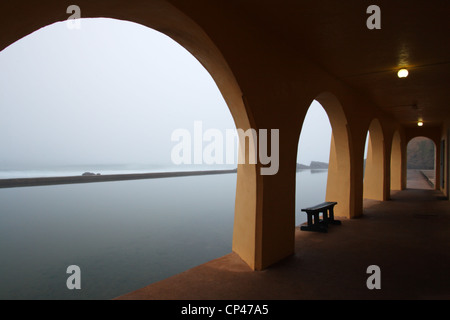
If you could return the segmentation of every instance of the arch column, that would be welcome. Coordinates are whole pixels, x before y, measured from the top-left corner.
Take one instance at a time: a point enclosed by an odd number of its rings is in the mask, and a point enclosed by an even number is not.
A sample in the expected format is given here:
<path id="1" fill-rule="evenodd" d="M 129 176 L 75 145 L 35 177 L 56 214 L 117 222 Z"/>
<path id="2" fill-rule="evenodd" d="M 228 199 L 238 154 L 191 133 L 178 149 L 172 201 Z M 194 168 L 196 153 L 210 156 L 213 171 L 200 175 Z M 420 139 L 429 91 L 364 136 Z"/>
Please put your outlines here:
<path id="1" fill-rule="evenodd" d="M 328 172 L 326 196 L 326 201 L 339 202 L 335 209 L 335 215 L 348 218 L 354 218 L 357 214 L 352 191 L 355 186 L 352 180 L 351 171 L 352 165 L 350 147 L 350 139 L 351 139 L 346 117 L 342 106 L 336 96 L 329 92 L 323 92 L 315 98 L 322 105 L 328 116 L 332 130 L 332 134 L 330 146 L 330 154 Z"/>
<path id="2" fill-rule="evenodd" d="M 254 157 L 258 160 L 256 164 L 247 163 L 238 165 L 238 182 L 236 194 L 236 201 L 233 240 L 233 249 L 253 270 L 262 270 L 294 253 L 295 247 L 295 185 L 296 163 L 296 143 L 285 126 L 281 128 L 268 128 L 267 132 L 269 137 L 272 130 L 279 130 L 278 148 L 269 148 L 268 154 L 272 157 L 270 164 L 263 165 L 261 159 L 261 140 L 265 133 L 258 129 L 254 131 L 258 133 L 254 142 Z M 277 166 L 272 173 L 263 171 L 272 166 Z M 271 139 L 276 139 L 275 135 L 268 139 L 268 146 L 273 146 Z M 249 181 L 256 181 L 255 189 Z"/>
<path id="3" fill-rule="evenodd" d="M 386 167 L 389 162 L 385 158 L 385 143 L 381 125 L 377 119 L 374 119 L 369 128 L 369 134 L 368 149 L 364 177 L 364 183 L 363 194 L 364 198 L 384 201 L 389 198 L 389 173 Z"/>
<path id="4" fill-rule="evenodd" d="M 162 0 L 148 1 L 137 3 L 131 6 L 125 2 L 112 5 L 106 1 L 94 1 L 80 0 L 76 4 L 82 9 L 81 18 L 91 18 L 102 17 L 132 21 L 160 31 L 180 44 L 202 63 L 214 79 L 226 102 L 233 117 L 236 127 L 245 131 L 251 128 L 256 128 L 253 117 L 253 112 L 242 102 L 242 92 L 234 73 L 222 53 L 207 33 L 193 20 L 167 1 Z M 262 178 L 257 174 L 259 167 L 255 164 L 244 164 L 238 166 L 235 208 L 235 226 L 233 244 L 233 249 L 253 268 L 257 269 L 264 265 L 261 261 L 261 234 L 262 222 L 261 218 L 262 206 Z M 36 8 L 32 6 L 6 3 L 8 15 L 2 22 L 5 30 L 10 30 L 0 40 L 0 51 L 17 40 L 40 28 L 55 22 L 64 21 L 68 18 L 66 11 L 67 6 L 54 2 L 45 1 L 39 5 L 38 11 L 46 14 L 36 14 Z"/>
<path id="5" fill-rule="evenodd" d="M 392 143 L 391 154 L 391 190 L 401 190 L 405 189 L 406 178 L 404 174 L 405 170 L 404 169 L 404 162 L 405 164 L 404 157 L 405 159 L 404 151 L 402 147 L 402 141 L 400 135 L 397 130 L 394 134 Z"/>
<path id="6" fill-rule="evenodd" d="M 342 152 L 336 144 L 336 140 L 333 133 L 331 138 L 330 149 L 330 154 L 328 172 L 326 195 L 326 201 L 337 202 L 338 204 L 335 208 L 335 215 L 338 216 L 350 218 L 354 216 L 352 208 L 352 204 L 350 194 L 351 185 L 350 174 L 351 165 L 349 161 L 345 161 L 339 160 L 339 153 Z M 343 175 L 342 173 L 346 172 L 349 174 Z"/>
<path id="7" fill-rule="evenodd" d="M 236 192 L 235 213 L 232 251 L 236 253 L 254 270 L 262 270 L 294 253 L 295 245 L 295 199 L 296 147 L 290 143 L 289 135 L 283 135 L 284 131 L 280 128 L 265 128 L 257 129 L 256 124 L 253 129 L 256 134 L 254 141 L 248 141 L 246 149 L 240 148 L 240 156 L 245 155 L 245 163 L 238 164 L 238 176 Z M 262 165 L 261 156 L 266 152 L 261 150 L 261 142 L 267 132 L 267 143 L 269 147 L 267 153 L 271 158 L 271 162 L 266 165 Z M 272 136 L 272 130 L 279 130 L 278 142 L 271 139 L 277 139 L 276 135 Z M 244 139 L 240 139 L 240 144 L 244 146 Z M 272 148 L 273 143 L 278 144 L 277 148 Z M 252 159 L 256 160 L 256 163 L 252 163 Z M 269 172 L 263 171 L 270 168 Z"/>

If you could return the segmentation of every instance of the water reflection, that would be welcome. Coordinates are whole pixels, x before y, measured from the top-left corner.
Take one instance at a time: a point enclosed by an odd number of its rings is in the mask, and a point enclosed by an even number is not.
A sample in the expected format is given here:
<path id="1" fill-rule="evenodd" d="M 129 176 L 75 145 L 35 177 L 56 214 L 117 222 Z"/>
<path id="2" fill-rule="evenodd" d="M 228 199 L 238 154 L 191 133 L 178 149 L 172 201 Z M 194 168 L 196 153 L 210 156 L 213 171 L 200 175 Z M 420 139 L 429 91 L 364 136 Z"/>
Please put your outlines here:
<path id="1" fill-rule="evenodd" d="M 0 218 L 0 252 L 2 259 L 0 266 L 1 283 L 0 299 L 109 299 L 155 282 L 231 252 L 236 174 L 218 175 L 88 184 L 6 189 L 0 190 L 1 213 Z M 66 286 L 66 268 L 73 264 L 80 266 L 82 274 L 82 289 L 78 291 L 69 291 Z"/>
<path id="2" fill-rule="evenodd" d="M 296 217 L 295 222 L 297 226 L 307 221 L 306 213 L 302 212 L 301 209 L 313 206 L 325 201 L 328 170 L 315 170 L 298 170 L 296 178 Z"/>
<path id="3" fill-rule="evenodd" d="M 110 299 L 168 277 L 231 252 L 235 200 L 236 174 L 215 175 L 98 183 L 88 184 L 0 189 L 0 252 L 2 259 L 0 266 L 0 299 Z M 306 215 L 300 209 L 324 201 L 326 186 L 327 170 L 303 170 L 297 172 L 296 205 L 296 226 L 306 221 Z M 66 270 L 69 265 L 78 265 L 81 269 L 81 290 L 71 291 L 66 288 Z"/>

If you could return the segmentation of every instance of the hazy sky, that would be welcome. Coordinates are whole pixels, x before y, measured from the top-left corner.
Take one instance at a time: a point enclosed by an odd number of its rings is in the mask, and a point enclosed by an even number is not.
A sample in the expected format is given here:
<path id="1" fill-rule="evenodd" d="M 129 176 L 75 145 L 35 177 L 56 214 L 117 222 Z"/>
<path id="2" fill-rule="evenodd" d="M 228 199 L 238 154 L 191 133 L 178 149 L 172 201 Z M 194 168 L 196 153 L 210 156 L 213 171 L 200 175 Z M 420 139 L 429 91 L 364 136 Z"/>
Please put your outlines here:
<path id="1" fill-rule="evenodd" d="M 13 44 L 0 52 L 0 165 L 59 165 L 111 163 L 171 164 L 171 150 L 175 144 L 171 139 L 172 131 L 182 128 L 193 131 L 194 121 L 202 120 L 204 129 L 213 128 L 223 131 L 235 128 L 231 115 L 217 87 L 209 74 L 194 57 L 174 41 L 158 32 L 135 23 L 106 19 L 82 19 L 81 30 L 69 30 L 65 22 L 56 23 L 37 31 Z M 322 123 L 329 125 L 326 115 L 320 106 L 310 108 L 302 133 L 300 162 L 308 164 L 311 160 L 328 161 L 331 128 L 324 129 Z"/>
<path id="2" fill-rule="evenodd" d="M 298 158 L 297 162 L 302 164 L 309 165 L 311 161 L 329 162 L 329 158 L 331 137 L 332 130 L 326 113 L 322 106 L 316 101 L 314 101 L 309 108 L 304 121 L 301 134 L 300 136 L 298 152 Z"/>

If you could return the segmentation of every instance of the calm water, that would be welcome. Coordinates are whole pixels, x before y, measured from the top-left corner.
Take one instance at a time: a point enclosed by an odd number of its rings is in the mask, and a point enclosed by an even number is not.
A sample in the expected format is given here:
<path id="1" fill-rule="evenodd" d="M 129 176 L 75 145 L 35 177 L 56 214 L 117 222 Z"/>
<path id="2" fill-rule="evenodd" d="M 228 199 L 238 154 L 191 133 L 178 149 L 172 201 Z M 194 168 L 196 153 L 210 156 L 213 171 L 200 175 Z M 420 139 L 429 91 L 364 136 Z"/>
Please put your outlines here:
<path id="1" fill-rule="evenodd" d="M 202 176 L 53 186 L 0 189 L 0 299 L 110 299 L 140 288 L 231 252 L 235 194 L 236 174 Z M 313 173 L 308 170 L 297 173 L 297 199 L 296 224 L 306 221 L 300 208 L 315 204 L 324 200 L 327 172 Z M 69 265 L 78 265 L 81 269 L 81 290 L 68 290 L 66 286 L 67 275 L 66 270 Z"/>

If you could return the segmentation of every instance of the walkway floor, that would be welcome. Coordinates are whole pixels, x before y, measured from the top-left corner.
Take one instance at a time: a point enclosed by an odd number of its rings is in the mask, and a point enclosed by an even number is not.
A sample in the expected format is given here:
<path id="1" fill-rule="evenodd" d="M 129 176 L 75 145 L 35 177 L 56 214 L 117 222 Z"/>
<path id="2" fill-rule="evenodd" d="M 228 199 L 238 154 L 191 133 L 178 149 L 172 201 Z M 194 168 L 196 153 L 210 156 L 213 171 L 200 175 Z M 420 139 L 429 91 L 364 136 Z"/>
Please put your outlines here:
<path id="1" fill-rule="evenodd" d="M 432 179 L 432 175 L 429 171 L 421 170 L 408 170 L 407 175 L 407 188 L 416 189 L 423 189 L 430 190 L 434 189 L 432 185 L 431 186 L 430 181 L 427 180 L 426 175 L 427 173 Z"/>
<path id="2" fill-rule="evenodd" d="M 365 200 L 365 215 L 358 219 L 343 219 L 342 226 L 330 226 L 327 234 L 296 230 L 296 250 L 294 255 L 264 271 L 254 272 L 234 253 L 225 256 L 118 298 L 123 299 L 186 300 L 238 300 L 242 299 L 251 300 L 366 299 L 450 299 L 450 202 L 444 199 L 441 192 L 430 189 L 428 184 L 420 173 L 413 173 L 409 177 L 409 189 L 392 193 L 392 200 L 384 202 Z M 369 290 L 365 284 L 369 276 L 366 272 L 369 265 L 378 265 L 381 270 L 381 290 Z"/>
<path id="3" fill-rule="evenodd" d="M 435 170 L 420 170 L 421 174 L 423 174 L 428 181 L 429 184 L 434 188 L 436 182 L 435 175 Z"/>

